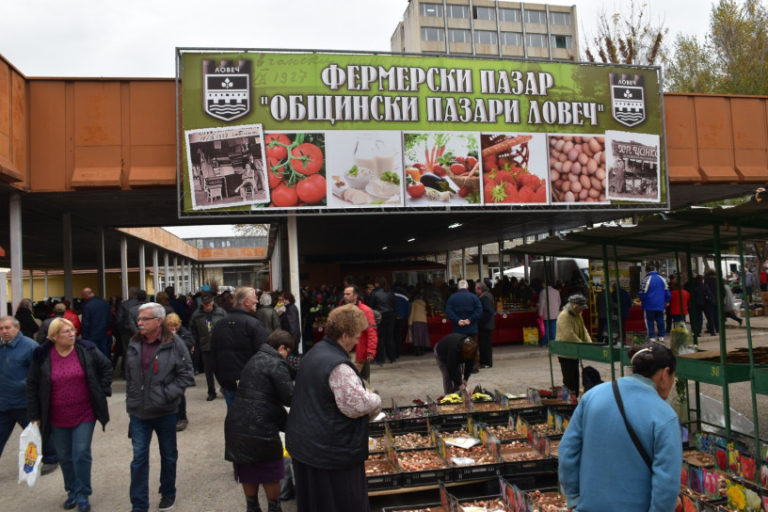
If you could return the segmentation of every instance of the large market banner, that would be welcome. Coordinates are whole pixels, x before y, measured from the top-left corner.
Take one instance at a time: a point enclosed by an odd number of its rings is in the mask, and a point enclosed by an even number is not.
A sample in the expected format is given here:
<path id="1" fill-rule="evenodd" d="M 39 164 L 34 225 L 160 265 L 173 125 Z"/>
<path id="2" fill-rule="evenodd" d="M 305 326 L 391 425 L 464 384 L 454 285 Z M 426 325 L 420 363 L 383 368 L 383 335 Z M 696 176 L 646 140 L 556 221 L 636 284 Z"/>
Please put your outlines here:
<path id="1" fill-rule="evenodd" d="M 217 213 L 273 214 L 359 211 L 366 209 L 407 212 L 416 209 L 565 209 L 668 208 L 667 177 L 663 154 L 663 121 L 658 68 L 596 65 L 582 63 L 346 53 L 246 52 L 234 53 L 179 49 L 177 66 L 180 83 L 180 214 Z"/>

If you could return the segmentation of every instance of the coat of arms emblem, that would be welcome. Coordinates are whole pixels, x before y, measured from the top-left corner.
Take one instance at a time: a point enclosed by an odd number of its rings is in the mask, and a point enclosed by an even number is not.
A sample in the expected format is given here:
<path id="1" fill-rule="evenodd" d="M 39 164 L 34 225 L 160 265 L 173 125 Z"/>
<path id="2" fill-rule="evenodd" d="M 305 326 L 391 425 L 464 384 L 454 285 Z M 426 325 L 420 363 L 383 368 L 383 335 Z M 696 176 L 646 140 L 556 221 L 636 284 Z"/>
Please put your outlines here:
<path id="1" fill-rule="evenodd" d="M 611 92 L 612 116 L 615 120 L 623 125 L 631 128 L 644 122 L 646 117 L 644 77 L 639 75 L 630 76 L 625 74 L 619 75 L 612 73 L 609 76 Z"/>
<path id="2" fill-rule="evenodd" d="M 236 62 L 232 60 L 203 60 L 203 102 L 205 112 L 212 117 L 229 122 L 242 117 L 250 112 L 251 104 L 250 100 L 251 64 L 250 60 L 240 60 Z"/>

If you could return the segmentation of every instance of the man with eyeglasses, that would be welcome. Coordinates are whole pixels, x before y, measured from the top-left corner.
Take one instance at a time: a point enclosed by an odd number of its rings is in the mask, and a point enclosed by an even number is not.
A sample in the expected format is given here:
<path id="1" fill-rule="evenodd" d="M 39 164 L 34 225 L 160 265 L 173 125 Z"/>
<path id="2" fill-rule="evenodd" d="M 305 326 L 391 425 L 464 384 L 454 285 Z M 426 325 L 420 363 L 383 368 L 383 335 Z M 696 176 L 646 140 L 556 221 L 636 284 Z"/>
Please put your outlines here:
<path id="1" fill-rule="evenodd" d="M 267 340 L 268 334 L 262 323 L 255 315 L 258 302 L 255 289 L 250 287 L 240 287 L 235 290 L 234 299 L 234 307 L 225 318 L 215 323 L 211 336 L 210 344 L 213 357 L 214 373 L 224 392 L 227 408 L 235 396 L 243 367 Z"/>
<path id="2" fill-rule="evenodd" d="M 165 309 L 159 303 L 149 302 L 140 306 L 138 312 L 138 332 L 130 341 L 125 355 L 126 406 L 130 419 L 130 431 L 133 448 L 133 458 L 131 465 L 130 497 L 133 512 L 147 512 L 149 508 L 149 446 L 153 431 L 157 436 L 161 460 L 159 511 L 168 511 L 174 507 L 176 492 L 175 482 L 178 453 L 176 442 L 177 411 L 185 388 L 195 385 L 193 366 L 186 346 L 164 327 Z"/>

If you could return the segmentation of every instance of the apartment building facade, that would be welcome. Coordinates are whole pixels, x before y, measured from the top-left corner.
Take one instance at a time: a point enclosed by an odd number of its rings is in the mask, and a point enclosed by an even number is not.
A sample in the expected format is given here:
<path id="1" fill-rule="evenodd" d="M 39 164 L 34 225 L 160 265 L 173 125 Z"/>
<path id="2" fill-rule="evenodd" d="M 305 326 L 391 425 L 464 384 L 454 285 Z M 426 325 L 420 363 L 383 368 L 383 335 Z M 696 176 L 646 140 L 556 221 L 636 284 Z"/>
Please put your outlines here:
<path id="1" fill-rule="evenodd" d="M 418 53 L 533 58 L 563 60 L 580 60 L 576 6 L 567 6 L 487 0 L 411 0 L 401 20 L 391 38 L 391 51 L 397 53 Z"/>

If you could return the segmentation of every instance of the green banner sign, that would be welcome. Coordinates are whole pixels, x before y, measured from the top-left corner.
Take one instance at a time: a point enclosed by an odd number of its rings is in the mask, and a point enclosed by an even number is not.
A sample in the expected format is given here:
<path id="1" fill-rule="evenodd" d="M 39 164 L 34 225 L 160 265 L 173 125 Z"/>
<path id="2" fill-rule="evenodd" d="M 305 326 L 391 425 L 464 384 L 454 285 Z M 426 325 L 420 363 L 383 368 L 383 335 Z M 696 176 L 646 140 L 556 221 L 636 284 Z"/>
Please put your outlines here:
<path id="1" fill-rule="evenodd" d="M 219 53 L 203 50 L 178 50 L 181 176 L 183 187 L 181 215 L 201 213 L 314 213 L 320 210 L 358 212 L 362 209 L 397 211 L 420 209 L 566 209 L 665 208 L 668 203 L 658 68 L 595 65 L 546 61 L 493 60 L 476 58 L 334 53 L 259 52 Z"/>

